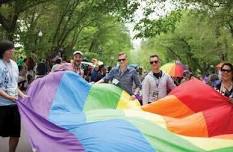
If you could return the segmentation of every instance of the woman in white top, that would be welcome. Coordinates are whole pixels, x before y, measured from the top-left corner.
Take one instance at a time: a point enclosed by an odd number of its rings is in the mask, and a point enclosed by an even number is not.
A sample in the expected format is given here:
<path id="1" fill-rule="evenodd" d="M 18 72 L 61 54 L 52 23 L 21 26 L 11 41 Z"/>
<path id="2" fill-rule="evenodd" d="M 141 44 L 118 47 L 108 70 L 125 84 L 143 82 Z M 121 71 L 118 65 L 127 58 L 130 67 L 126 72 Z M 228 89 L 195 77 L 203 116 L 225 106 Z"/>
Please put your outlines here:
<path id="1" fill-rule="evenodd" d="M 14 45 L 11 41 L 3 40 L 4 41 L 0 41 L 0 136 L 5 137 L 10 137 L 9 142 L 9 151 L 11 152 L 15 152 L 19 140 L 20 134 L 20 118 L 18 110 L 16 103 L 15 103 L 19 95 L 21 97 L 26 97 L 18 88 L 18 82 L 19 72 L 18 67 L 15 61 L 12 60 L 12 56 L 14 51 Z"/>

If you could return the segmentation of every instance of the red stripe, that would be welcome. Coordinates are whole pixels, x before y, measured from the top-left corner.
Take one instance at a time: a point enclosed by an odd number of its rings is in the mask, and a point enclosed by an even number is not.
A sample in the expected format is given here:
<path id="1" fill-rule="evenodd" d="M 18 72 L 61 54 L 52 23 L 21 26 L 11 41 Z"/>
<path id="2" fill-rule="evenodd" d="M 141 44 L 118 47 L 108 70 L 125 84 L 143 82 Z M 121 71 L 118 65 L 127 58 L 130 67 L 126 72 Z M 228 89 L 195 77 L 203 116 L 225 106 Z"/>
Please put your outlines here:
<path id="1" fill-rule="evenodd" d="M 216 136 L 226 134 L 233 134 L 233 105 L 227 105 L 223 106 L 217 107 L 204 111 L 203 114 L 205 118 L 208 130 L 209 137 L 210 136 Z"/>
<path id="2" fill-rule="evenodd" d="M 175 66 L 175 73 L 176 77 L 182 77 L 183 76 L 183 72 L 184 70 L 182 66 L 178 64 Z"/>
<path id="3" fill-rule="evenodd" d="M 211 87 L 196 79 L 195 79 L 187 82 L 174 89 L 170 94 L 175 96 L 192 110 L 192 111 L 197 112 L 199 112 L 208 109 L 218 106 L 229 105 L 228 99 L 220 94 L 212 88 Z"/>

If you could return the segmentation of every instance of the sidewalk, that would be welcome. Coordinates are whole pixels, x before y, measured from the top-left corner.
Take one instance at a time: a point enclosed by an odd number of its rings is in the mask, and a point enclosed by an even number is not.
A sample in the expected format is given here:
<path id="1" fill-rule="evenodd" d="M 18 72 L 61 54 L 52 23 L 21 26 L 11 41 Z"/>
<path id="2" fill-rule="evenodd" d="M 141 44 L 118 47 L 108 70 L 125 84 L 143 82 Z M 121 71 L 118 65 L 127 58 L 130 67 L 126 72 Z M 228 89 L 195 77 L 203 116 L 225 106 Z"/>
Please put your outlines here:
<path id="1" fill-rule="evenodd" d="M 21 137 L 17 148 L 17 152 L 32 152 L 31 148 L 26 138 L 25 132 L 23 128 L 22 127 L 21 133 Z M 8 152 L 8 144 L 9 138 L 4 138 L 0 137 L 0 145 L 1 149 L 0 147 L 0 152 Z"/>

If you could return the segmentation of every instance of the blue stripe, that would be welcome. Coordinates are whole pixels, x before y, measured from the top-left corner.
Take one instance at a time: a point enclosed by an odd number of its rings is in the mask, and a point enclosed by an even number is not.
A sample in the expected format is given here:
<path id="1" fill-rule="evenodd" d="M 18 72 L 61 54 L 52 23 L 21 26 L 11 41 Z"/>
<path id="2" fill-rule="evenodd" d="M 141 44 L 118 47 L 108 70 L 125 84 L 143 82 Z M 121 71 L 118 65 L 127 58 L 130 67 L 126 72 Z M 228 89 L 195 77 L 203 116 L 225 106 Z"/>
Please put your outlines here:
<path id="1" fill-rule="evenodd" d="M 50 117 L 51 119 L 55 118 L 55 121 L 53 120 L 54 123 L 65 129 L 69 132 L 75 135 L 78 140 L 84 148 L 86 152 L 156 152 L 137 128 L 135 128 L 132 124 L 125 120 L 116 119 L 104 121 L 93 122 L 89 123 L 85 123 L 85 118 L 84 114 L 76 114 L 70 115 L 66 113 L 63 120 L 58 119 L 55 117 L 62 117 L 62 115 L 57 114 Z"/>
<path id="2" fill-rule="evenodd" d="M 113 120 L 101 121 L 89 123 L 80 124 L 74 128 L 66 128 L 78 138 L 80 142 L 83 146 L 85 150 L 85 151 L 98 152 L 155 152 L 155 151 L 137 128 L 135 128 L 132 124 L 125 120 L 115 119 Z"/>
<path id="3" fill-rule="evenodd" d="M 86 82 L 82 77 L 77 74 L 73 72 L 66 72 L 63 76 L 60 82 L 60 84 L 57 90 L 53 103 L 51 107 L 50 112 L 79 112 L 83 111 L 83 108 L 90 89 L 91 87 L 91 85 Z"/>
<path id="4" fill-rule="evenodd" d="M 147 141 L 139 130 L 135 127 L 129 122 L 125 120 L 121 120 L 117 119 L 104 121 L 92 122 L 87 123 L 85 115 L 83 112 L 83 108 L 91 86 L 84 80 L 79 76 L 71 72 L 67 72 L 69 73 L 65 73 L 61 80 L 60 85 L 58 89 L 51 108 L 49 115 L 49 120 L 59 126 L 66 129 L 70 133 L 74 134 L 79 141 L 87 152 L 91 151 L 92 152 L 153 152 L 155 151 Z"/>

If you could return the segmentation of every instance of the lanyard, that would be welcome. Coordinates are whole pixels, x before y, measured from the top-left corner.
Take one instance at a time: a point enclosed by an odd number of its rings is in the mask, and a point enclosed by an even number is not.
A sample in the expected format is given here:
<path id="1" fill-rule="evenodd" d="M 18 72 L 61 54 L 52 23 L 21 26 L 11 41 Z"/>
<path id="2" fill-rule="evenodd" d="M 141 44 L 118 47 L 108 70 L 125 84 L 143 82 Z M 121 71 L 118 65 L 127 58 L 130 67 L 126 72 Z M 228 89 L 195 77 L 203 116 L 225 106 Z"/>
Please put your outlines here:
<path id="1" fill-rule="evenodd" d="M 158 78 L 153 75 L 153 77 L 156 83 L 155 82 L 156 87 L 156 91 L 153 91 L 152 95 L 156 101 L 157 99 L 158 101 L 159 95 L 159 89 L 160 81 L 162 77 L 162 73 L 161 76 Z"/>
<path id="2" fill-rule="evenodd" d="M 155 82 L 156 86 L 156 89 L 160 88 L 159 87 L 160 81 L 163 75 L 163 72 L 159 78 L 158 78 L 153 75 L 153 77 L 156 83 Z"/>
<path id="3" fill-rule="evenodd" d="M 160 78 L 156 80 L 156 88 L 158 89 L 160 82 Z"/>

